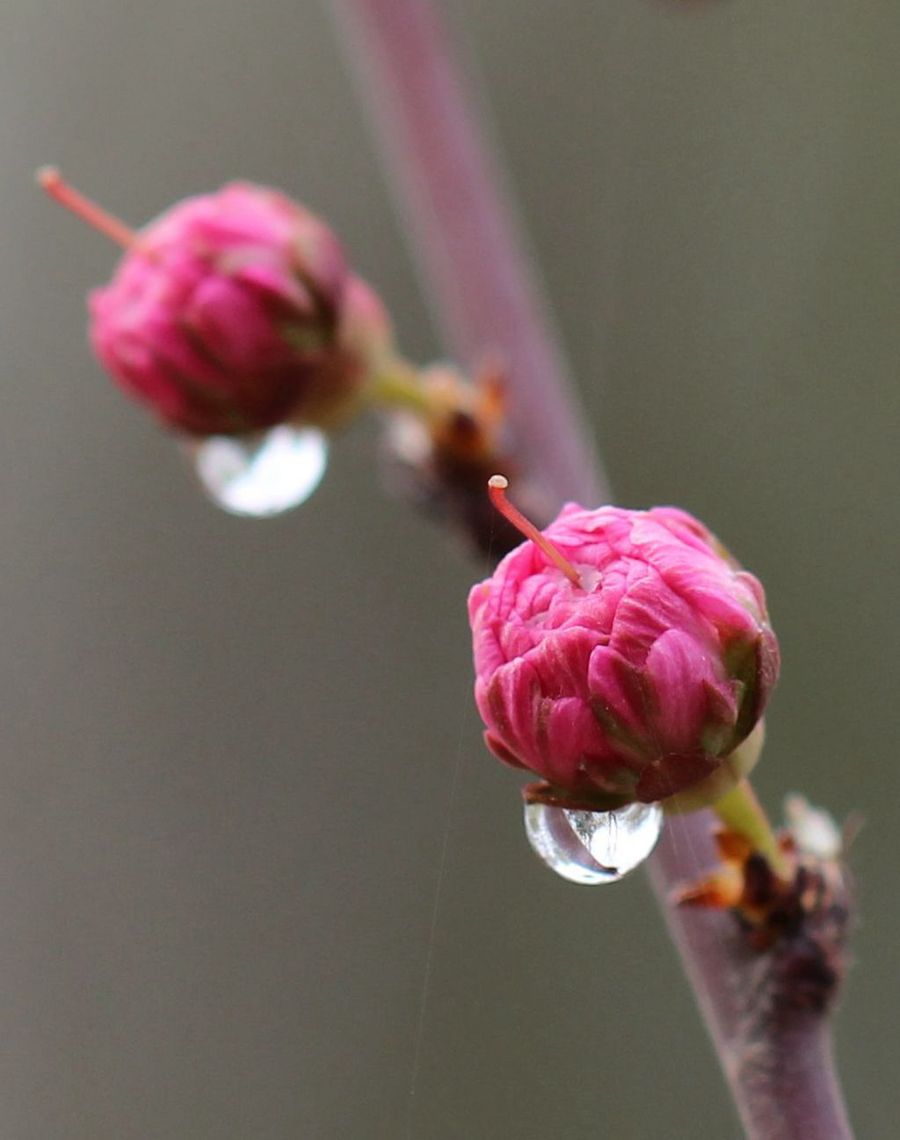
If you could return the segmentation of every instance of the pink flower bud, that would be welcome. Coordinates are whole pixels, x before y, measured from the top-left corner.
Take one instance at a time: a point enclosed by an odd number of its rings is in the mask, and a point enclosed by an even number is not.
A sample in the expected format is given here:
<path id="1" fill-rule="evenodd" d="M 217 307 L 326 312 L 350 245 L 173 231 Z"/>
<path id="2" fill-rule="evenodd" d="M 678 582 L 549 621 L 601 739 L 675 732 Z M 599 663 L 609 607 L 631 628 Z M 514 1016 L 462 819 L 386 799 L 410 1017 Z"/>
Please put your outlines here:
<path id="1" fill-rule="evenodd" d="M 360 279 L 350 274 L 338 239 L 321 220 L 277 191 L 244 183 L 231 183 L 215 193 L 183 200 L 136 234 L 63 182 L 55 170 L 38 175 L 50 194 L 125 247 L 125 253 L 109 286 L 94 291 L 90 298 L 91 342 L 101 362 L 125 391 L 150 407 L 166 427 L 197 436 L 254 432 L 289 420 L 330 428 L 356 407 L 365 381 L 390 342 L 389 323 L 379 300 Z"/>
<path id="2" fill-rule="evenodd" d="M 688 514 L 673 508 L 633 511 L 609 507 L 590 511 L 569 503 L 543 534 L 562 559 L 557 563 L 532 541 L 519 546 L 504 558 L 491 578 L 475 586 L 469 597 L 476 675 L 475 694 L 490 749 L 506 763 L 532 770 L 564 795 L 601 806 L 632 801 L 653 802 L 699 785 L 714 775 L 757 724 L 778 675 L 779 647 L 769 626 L 762 586 L 732 560 L 710 532 Z"/>

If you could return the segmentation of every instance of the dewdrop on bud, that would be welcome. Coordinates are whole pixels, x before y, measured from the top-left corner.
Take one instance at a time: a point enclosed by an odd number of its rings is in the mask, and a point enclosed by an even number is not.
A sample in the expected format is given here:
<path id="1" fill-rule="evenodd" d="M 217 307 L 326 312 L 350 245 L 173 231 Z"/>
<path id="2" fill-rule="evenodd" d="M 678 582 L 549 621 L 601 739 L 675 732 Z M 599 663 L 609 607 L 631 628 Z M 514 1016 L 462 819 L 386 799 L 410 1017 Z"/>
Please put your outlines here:
<path id="1" fill-rule="evenodd" d="M 265 515 L 296 505 L 312 492 L 324 471 L 327 452 L 326 433 L 349 419 L 361 406 L 366 385 L 391 344 L 389 322 L 377 296 L 348 269 L 339 241 L 323 221 L 279 192 L 246 183 L 230 183 L 217 192 L 183 200 L 140 231 L 133 231 L 66 184 L 56 170 L 46 168 L 37 177 L 48 194 L 123 247 L 124 254 L 110 284 L 90 296 L 90 338 L 98 358 L 121 389 L 150 409 L 159 422 L 185 439 L 202 483 L 217 502 L 236 513 Z"/>
<path id="2" fill-rule="evenodd" d="M 572 503 L 541 533 L 505 501 L 506 480 L 495 476 L 488 487 L 493 501 L 529 540 L 503 558 L 492 577 L 474 587 L 469 598 L 476 675 L 475 694 L 489 748 L 506 763 L 535 772 L 544 782 L 527 789 L 528 801 L 565 814 L 570 826 L 579 813 L 617 811 L 629 805 L 667 806 L 680 795 L 693 797 L 692 808 L 717 799 L 743 774 L 759 748 L 737 751 L 757 724 L 777 676 L 779 659 L 760 584 L 735 564 L 698 520 L 672 507 L 635 512 L 607 506 L 590 512 Z M 620 868 L 623 862 L 596 856 L 599 865 Z M 742 755 L 741 763 L 728 764 L 732 755 Z"/>
<path id="3" fill-rule="evenodd" d="M 652 852 L 662 831 L 664 812 L 658 804 L 633 803 L 620 808 L 602 811 L 568 809 L 541 802 L 526 803 L 524 822 L 528 842 L 539 858 L 562 878 L 581 885 L 604 885 L 618 881 L 646 860 Z"/>

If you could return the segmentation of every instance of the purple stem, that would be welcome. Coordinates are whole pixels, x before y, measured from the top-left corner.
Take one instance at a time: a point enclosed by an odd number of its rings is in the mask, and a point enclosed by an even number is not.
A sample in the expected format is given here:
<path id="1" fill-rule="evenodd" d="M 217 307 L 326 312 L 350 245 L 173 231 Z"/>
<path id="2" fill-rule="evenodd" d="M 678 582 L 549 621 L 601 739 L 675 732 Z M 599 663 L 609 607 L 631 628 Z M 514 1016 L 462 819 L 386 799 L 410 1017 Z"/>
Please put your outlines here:
<path id="1" fill-rule="evenodd" d="M 585 416 L 578 410 L 558 351 L 496 169 L 492 164 L 436 8 L 426 0 L 332 0 L 380 140 L 407 231 L 411 234 L 448 346 L 468 363 L 487 350 L 500 350 L 509 365 L 513 423 L 518 445 L 558 501 L 571 497 L 593 504 L 610 500 L 602 472 L 584 433 Z M 652 864 L 652 883 L 710 1031 L 750 1140 L 853 1140 L 833 1067 L 828 1020 L 823 1012 L 791 1007 L 775 976 L 776 954 L 750 951 L 740 937 L 732 914 L 673 907 L 669 900 L 674 887 L 697 878 L 716 861 L 711 841 L 714 818 L 708 811 L 672 818 Z"/>
<path id="2" fill-rule="evenodd" d="M 402 231 L 411 238 L 443 337 L 463 364 L 477 365 L 488 351 L 497 353 L 510 372 L 514 392 L 510 412 L 517 450 L 524 464 L 559 501 L 577 497 L 587 504 L 609 502 L 609 493 L 583 411 L 577 407 L 558 343 L 523 249 L 524 242 L 500 185 L 499 173 L 473 124 L 477 120 L 432 5 L 417 0 L 332 0 L 363 92 L 363 102 L 370 108 L 402 218 Z"/>

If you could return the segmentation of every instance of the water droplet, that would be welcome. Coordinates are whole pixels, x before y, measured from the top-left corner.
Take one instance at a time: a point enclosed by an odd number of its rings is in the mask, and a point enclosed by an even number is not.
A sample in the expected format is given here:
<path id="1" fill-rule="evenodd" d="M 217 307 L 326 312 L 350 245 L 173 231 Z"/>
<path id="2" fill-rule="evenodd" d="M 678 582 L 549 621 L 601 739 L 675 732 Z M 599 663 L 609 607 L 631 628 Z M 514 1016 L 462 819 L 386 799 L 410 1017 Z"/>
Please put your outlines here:
<path id="1" fill-rule="evenodd" d="M 312 428 L 299 428 L 284 424 L 265 432 L 246 436 L 214 436 L 189 444 L 189 450 L 196 473 L 204 489 L 214 502 L 228 512 L 241 516 L 267 517 L 276 515 L 300 505 L 314 492 L 321 480 L 327 464 L 327 440 L 321 432 Z"/>
<path id="2" fill-rule="evenodd" d="M 658 804 L 635 803 L 613 811 L 601 812 L 568 809 L 534 803 L 525 805 L 525 828 L 530 845 L 543 862 L 563 878 L 579 884 L 592 885 L 616 882 L 650 856 L 662 829 L 664 813 Z"/>

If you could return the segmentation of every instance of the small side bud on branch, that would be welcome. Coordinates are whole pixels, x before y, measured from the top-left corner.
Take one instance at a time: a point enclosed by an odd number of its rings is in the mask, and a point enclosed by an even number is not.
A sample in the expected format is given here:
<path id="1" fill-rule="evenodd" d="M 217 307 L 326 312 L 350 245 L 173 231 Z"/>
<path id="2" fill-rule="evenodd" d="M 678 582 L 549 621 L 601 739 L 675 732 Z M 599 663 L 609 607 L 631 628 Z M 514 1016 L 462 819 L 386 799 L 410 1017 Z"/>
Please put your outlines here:
<path id="1" fill-rule="evenodd" d="M 471 382 L 447 364 L 424 369 L 418 376 L 418 406 L 409 410 L 394 410 L 389 413 L 384 449 L 386 474 L 394 489 L 427 512 L 449 523 L 456 532 L 482 556 L 499 558 L 517 544 L 521 536 L 514 525 L 496 513 L 484 491 L 489 477 L 500 468 L 517 473 L 520 467 L 510 458 L 511 443 L 506 415 L 505 374 L 497 364 L 485 364 Z M 526 479 L 520 485 L 534 510 L 545 517 L 549 513 Z"/>
<path id="2" fill-rule="evenodd" d="M 755 951 L 772 953 L 767 973 L 770 987 L 777 989 L 777 1002 L 822 1011 L 833 1001 L 846 970 L 846 943 L 855 908 L 853 881 L 844 859 L 844 844 L 841 833 L 830 816 L 797 795 L 787 799 L 784 810 L 789 824 L 779 835 L 781 861 L 778 867 L 743 836 L 725 827 L 714 836 L 722 864 L 711 875 L 676 892 L 673 900 L 679 905 L 733 910 L 749 947 Z"/>

